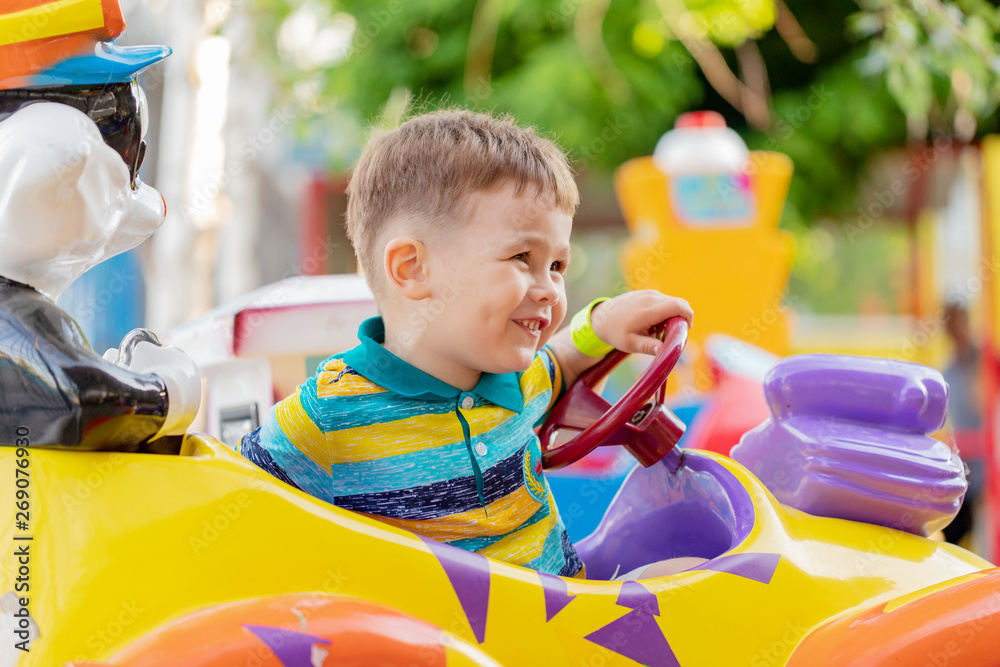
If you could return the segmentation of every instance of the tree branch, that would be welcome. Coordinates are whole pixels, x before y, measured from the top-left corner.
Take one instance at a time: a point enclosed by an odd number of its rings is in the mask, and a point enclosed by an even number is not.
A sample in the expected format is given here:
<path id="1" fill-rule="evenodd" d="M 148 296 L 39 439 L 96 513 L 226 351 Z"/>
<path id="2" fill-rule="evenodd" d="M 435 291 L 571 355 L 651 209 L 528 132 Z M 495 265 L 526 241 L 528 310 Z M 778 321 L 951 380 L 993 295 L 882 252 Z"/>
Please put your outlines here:
<path id="1" fill-rule="evenodd" d="M 610 99 L 619 104 L 626 103 L 631 94 L 631 89 L 627 81 L 614 63 L 603 40 L 602 28 L 611 0 L 590 0 L 579 9 L 575 17 L 574 30 L 581 55 L 606 90 Z"/>
<path id="2" fill-rule="evenodd" d="M 686 8 L 680 0 L 657 0 L 657 4 L 670 28 L 696 61 L 709 83 L 729 104 L 742 113 L 753 127 L 763 130 L 770 128 L 770 112 L 767 102 L 750 89 L 732 72 L 718 48 L 710 41 L 697 34 L 690 27 L 691 21 Z M 749 106 L 744 104 L 744 100 L 750 102 Z"/>
<path id="3" fill-rule="evenodd" d="M 474 11 L 472 25 L 470 31 L 463 85 L 467 98 L 475 98 L 478 90 L 489 89 L 494 54 L 503 2 L 502 0 L 478 0 Z"/>

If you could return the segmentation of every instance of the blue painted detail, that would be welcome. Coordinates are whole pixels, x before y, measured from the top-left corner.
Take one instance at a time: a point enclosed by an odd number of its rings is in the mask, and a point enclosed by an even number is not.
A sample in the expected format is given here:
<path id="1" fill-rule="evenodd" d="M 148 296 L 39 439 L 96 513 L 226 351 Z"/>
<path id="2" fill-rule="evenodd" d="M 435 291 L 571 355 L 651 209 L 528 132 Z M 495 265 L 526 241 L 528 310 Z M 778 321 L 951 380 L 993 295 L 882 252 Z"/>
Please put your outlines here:
<path id="1" fill-rule="evenodd" d="M 670 182 L 670 200 L 677 218 L 683 223 L 693 227 L 748 226 L 753 222 L 756 205 L 756 198 L 749 179 L 745 174 L 698 174 L 696 175 L 674 175 Z"/>
<path id="2" fill-rule="evenodd" d="M 625 469 L 621 474 L 604 477 L 564 477 L 547 474 L 546 478 L 550 491 L 554 497 L 568 535 L 574 543 L 588 536 L 596 529 L 611 501 L 617 492 L 629 470 Z"/>
<path id="3" fill-rule="evenodd" d="M 705 402 L 699 402 L 695 403 L 690 403 L 682 405 L 676 405 L 670 406 L 671 411 L 684 423 L 689 426 L 693 423 L 695 417 L 703 406 Z M 678 446 L 685 447 L 685 440 L 687 433 L 686 431 L 678 443 Z"/>
<path id="4" fill-rule="evenodd" d="M 47 70 L 32 76 L 29 83 L 30 87 L 103 84 L 127 82 L 133 79 L 143 70 L 164 59 L 172 53 L 172 49 L 165 46 L 136 46 L 120 47 L 110 42 L 101 42 L 96 45 L 94 54 L 67 59 Z"/>
<path id="5" fill-rule="evenodd" d="M 77 321 L 94 350 L 100 355 L 107 349 L 118 347 L 123 337 L 134 328 L 143 326 L 145 318 L 145 284 L 136 249 L 108 259 L 87 271 L 60 296 L 58 304 Z"/>

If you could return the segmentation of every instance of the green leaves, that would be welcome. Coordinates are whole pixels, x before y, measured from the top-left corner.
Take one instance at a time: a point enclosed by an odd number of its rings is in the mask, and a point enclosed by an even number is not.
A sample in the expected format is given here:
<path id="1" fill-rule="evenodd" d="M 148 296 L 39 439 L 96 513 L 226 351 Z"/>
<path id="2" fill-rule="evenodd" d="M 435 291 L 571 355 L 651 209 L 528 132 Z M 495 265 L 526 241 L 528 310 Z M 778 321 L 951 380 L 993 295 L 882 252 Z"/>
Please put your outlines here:
<path id="1" fill-rule="evenodd" d="M 707 38 L 721 46 L 732 47 L 738 46 L 748 39 L 755 39 L 773 27 L 776 16 L 776 9 L 773 0 L 683 0 L 691 19 L 702 37 Z"/>
<path id="2" fill-rule="evenodd" d="M 863 72 L 884 77 L 892 98 L 907 117 L 911 138 L 921 139 L 936 131 L 954 135 L 963 140 L 971 140 L 977 124 L 995 111 L 1000 101 L 1000 10 L 984 0 L 959 0 L 947 3 L 936 0 L 858 0 L 862 10 L 851 16 L 847 23 L 849 34 L 868 41 L 868 55 L 863 62 Z"/>
<path id="3" fill-rule="evenodd" d="M 720 110 L 753 148 L 781 151 L 797 164 L 784 224 L 808 226 L 821 216 L 838 216 L 855 208 L 857 181 L 871 155 L 908 140 L 940 131 L 967 137 L 996 123 L 992 114 L 1000 99 L 1000 14 L 986 0 L 823 0 L 785 0 L 807 36 L 816 43 L 820 60 L 810 65 L 794 57 L 773 26 L 777 16 L 774 0 L 301 0 L 249 0 L 257 28 L 256 52 L 283 87 L 277 106 L 293 103 L 314 113 L 302 122 L 301 140 L 326 152 L 331 170 L 348 169 L 367 137 L 363 129 L 386 115 L 393 120 L 401 108 L 421 110 L 454 104 L 512 114 L 557 140 L 570 153 L 578 169 L 607 172 L 628 159 L 649 153 L 680 112 L 701 108 Z M 664 6 L 686 9 L 685 20 L 722 48 L 722 57 L 737 71 L 734 53 L 724 47 L 757 38 L 772 93 L 772 126 L 766 133 L 749 130 L 739 114 L 711 88 L 692 56 L 664 21 Z M 346 57 L 323 66 L 316 40 L 346 15 L 355 22 Z M 314 41 L 276 47 L 277 36 L 288 29 L 289 16 L 311 6 L 319 20 L 302 33 Z M 472 39 L 474 17 L 489 4 L 496 20 L 478 28 L 488 38 Z"/>

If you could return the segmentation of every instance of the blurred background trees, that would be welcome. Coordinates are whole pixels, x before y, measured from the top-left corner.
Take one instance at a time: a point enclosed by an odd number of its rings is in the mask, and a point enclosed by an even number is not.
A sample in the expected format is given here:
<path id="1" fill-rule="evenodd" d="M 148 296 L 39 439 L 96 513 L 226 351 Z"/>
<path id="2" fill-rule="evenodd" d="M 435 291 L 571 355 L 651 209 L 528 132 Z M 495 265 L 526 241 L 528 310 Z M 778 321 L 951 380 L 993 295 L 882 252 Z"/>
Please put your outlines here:
<path id="1" fill-rule="evenodd" d="M 147 326 L 164 331 L 264 284 L 295 274 L 352 271 L 352 254 L 340 227 L 344 180 L 373 126 L 388 126 L 417 111 L 455 105 L 513 114 L 558 141 L 571 154 L 584 198 L 576 223 L 570 294 L 583 301 L 622 286 L 617 251 L 627 234 L 610 184 L 613 170 L 628 159 L 649 154 L 680 113 L 701 108 L 720 112 L 752 149 L 779 151 L 793 158 L 796 170 L 781 224 L 798 238 L 788 300 L 800 313 L 918 315 L 918 211 L 941 204 L 952 182 L 958 148 L 998 130 L 1000 13 L 986 0 L 382 0 L 121 0 L 130 25 L 122 44 L 169 43 L 175 54 L 141 78 L 151 106 L 150 151 L 142 172 L 166 197 L 169 221 L 130 267 L 146 279 Z M 77 299 L 86 303 L 101 286 L 96 278 Z M 88 335 L 117 342 L 119 331 Z M 904 185 L 900 196 L 887 187 Z"/>
<path id="2" fill-rule="evenodd" d="M 881 177 L 873 172 L 873 157 L 898 152 L 899 158 L 880 169 L 896 170 L 912 161 L 905 151 L 934 141 L 967 142 L 998 129 L 996 108 L 1000 97 L 1000 12 L 986 0 L 829 0 L 483 0 L 211 0 L 223 20 L 230 12 L 251 16 L 251 37 L 233 48 L 258 62 L 276 83 L 272 106 L 298 108 L 297 150 L 305 160 L 341 174 L 351 167 L 372 126 L 392 125 L 411 112 L 453 105 L 510 113 L 556 139 L 570 153 L 592 202 L 610 199 L 610 172 L 625 160 L 647 154 L 680 113 L 694 109 L 718 110 L 752 148 L 780 151 L 794 159 L 796 170 L 782 224 L 799 237 L 799 257 L 790 287 L 799 307 L 816 312 L 854 312 L 863 308 L 905 313 L 912 300 L 906 245 L 913 235 L 913 220 L 880 226 L 867 235 L 864 249 L 849 243 L 840 229 L 864 212 L 864 183 Z M 906 217 L 902 208 L 885 217 Z"/>
<path id="3" fill-rule="evenodd" d="M 253 0 L 258 50 L 282 84 L 284 96 L 316 110 L 302 128 L 314 136 L 337 132 L 346 115 L 359 125 L 389 123 L 410 110 L 452 104 L 512 113 L 556 138 L 571 153 L 579 169 L 612 169 L 628 158 L 648 153 L 679 113 L 696 108 L 717 110 L 755 147 L 781 151 L 795 159 L 797 173 L 787 215 L 792 226 L 826 216 L 842 216 L 855 205 L 858 178 L 871 153 L 942 134 L 965 141 L 996 128 L 996 109 L 1000 96 L 1000 13 L 985 0 L 944 3 L 934 0 L 838 0 L 826 2 L 755 0 L 484 0 L 477 1 Z M 331 168 L 349 168 L 363 137 L 352 148 L 339 143 L 327 155 Z M 594 141 L 603 135 L 616 134 L 613 141 Z"/>

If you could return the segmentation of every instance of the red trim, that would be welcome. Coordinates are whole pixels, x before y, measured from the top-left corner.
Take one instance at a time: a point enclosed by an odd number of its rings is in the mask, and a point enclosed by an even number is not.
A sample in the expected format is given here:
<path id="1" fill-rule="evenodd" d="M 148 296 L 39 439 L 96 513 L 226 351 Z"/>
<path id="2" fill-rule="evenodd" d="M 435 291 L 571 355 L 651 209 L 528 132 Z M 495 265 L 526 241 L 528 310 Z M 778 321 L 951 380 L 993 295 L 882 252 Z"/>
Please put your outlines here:
<path id="1" fill-rule="evenodd" d="M 314 261 L 306 261 L 311 255 L 314 249 L 323 245 L 328 217 L 328 205 L 327 200 L 329 189 L 328 181 L 322 175 L 314 175 L 306 190 L 300 224 L 300 237 L 298 263 L 299 275 L 323 275 L 327 273 L 326 267 Z"/>
<path id="2" fill-rule="evenodd" d="M 369 306 L 372 302 L 361 300 L 353 300 L 351 301 L 336 301 L 303 303 L 269 306 L 249 307 L 237 312 L 234 317 L 233 342 L 233 356 L 241 357 L 247 343 L 252 338 L 254 333 L 267 318 L 289 311 L 348 306 Z"/>
<path id="3" fill-rule="evenodd" d="M 986 483 L 986 504 L 990 509 L 987 513 L 989 520 L 979 523 L 988 531 L 985 542 L 987 546 L 985 557 L 994 562 L 1000 554 L 1000 509 L 1000 472 L 997 468 L 996 446 L 997 432 L 997 411 L 1000 407 L 1000 371 L 995 337 L 997 333 L 995 322 L 998 314 L 995 310 L 996 288 L 993 275 L 984 281 L 982 304 L 982 323 L 981 339 L 983 343 L 980 358 L 982 366 L 984 424 Z M 980 209 L 980 236 L 982 240 L 981 257 L 987 261 L 996 256 L 998 244 L 992 233 L 991 224 L 991 213 L 998 204 L 991 189 L 984 180 L 989 175 L 984 168 L 981 173 L 980 191 L 982 198 Z"/>
<path id="4" fill-rule="evenodd" d="M 681 114 L 676 120 L 674 125 L 675 129 L 710 128 L 726 127 L 726 123 L 722 115 L 713 111 L 694 111 Z"/>

